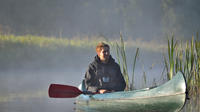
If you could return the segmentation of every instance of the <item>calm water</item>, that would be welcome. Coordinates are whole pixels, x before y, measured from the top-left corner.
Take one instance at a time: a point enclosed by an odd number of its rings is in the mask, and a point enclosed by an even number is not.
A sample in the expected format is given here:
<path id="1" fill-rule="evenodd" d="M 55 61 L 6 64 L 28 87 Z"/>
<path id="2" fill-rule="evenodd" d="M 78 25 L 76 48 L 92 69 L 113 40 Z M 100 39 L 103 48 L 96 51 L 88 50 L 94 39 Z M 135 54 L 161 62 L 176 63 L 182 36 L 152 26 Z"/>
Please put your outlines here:
<path id="1" fill-rule="evenodd" d="M 75 105 L 74 104 L 75 99 L 57 99 L 48 97 L 48 88 L 51 83 L 65 84 L 69 85 L 78 86 L 83 78 L 89 62 L 86 61 L 86 64 L 83 64 L 84 68 L 80 69 L 74 68 L 70 66 L 65 69 L 60 69 L 42 70 L 33 70 L 30 71 L 26 70 L 18 70 L 6 72 L 0 72 L 0 112 L 74 112 Z M 164 65 L 162 63 L 162 56 L 154 53 L 148 54 L 149 55 L 140 53 L 140 58 L 137 62 L 135 70 L 135 85 L 136 89 L 146 88 L 147 87 L 151 87 L 155 85 L 160 85 L 166 82 L 166 77 L 162 75 Z M 185 106 L 182 111 L 185 112 L 200 112 L 199 109 L 200 104 L 199 103 L 199 97 L 194 97 L 187 101 Z M 91 56 L 88 60 L 89 61 L 93 59 Z M 128 61 L 129 64 L 132 64 L 132 61 Z M 129 73 L 132 73 L 131 69 L 129 69 Z M 127 56 L 132 56 L 131 54 Z"/>
<path id="2" fill-rule="evenodd" d="M 185 105 L 183 109 L 182 108 L 182 112 L 200 112 L 200 104 L 199 100 L 200 102 L 199 94 L 198 96 L 194 96 L 188 100 L 187 100 Z"/>
<path id="3" fill-rule="evenodd" d="M 73 112 L 75 107 L 74 103 L 74 99 L 52 99 L 48 97 L 48 87 L 50 83 L 69 84 L 76 86 L 78 85 L 81 79 L 81 71 L 77 71 L 69 72 L 72 70 L 67 70 L 61 71 L 63 70 L 54 71 L 48 70 L 50 71 L 36 71 L 32 72 L 18 71 L 14 71 L 0 74 L 0 112 Z"/>
<path id="4" fill-rule="evenodd" d="M 0 112 L 74 112 L 75 105 L 74 104 L 74 100 L 76 100 L 72 98 L 70 99 L 53 99 L 48 97 L 48 92 L 47 94 L 49 84 L 51 83 L 68 84 L 76 86 L 78 86 L 85 70 L 76 71 L 74 70 L 58 70 L 54 71 L 48 70 L 50 71 L 38 71 L 32 72 L 18 71 L 14 71 L 5 73 L 1 73 L 0 78 Z M 194 97 L 189 100 L 187 100 L 186 104 L 182 111 L 185 112 L 199 112 L 199 102 L 198 97 Z"/>

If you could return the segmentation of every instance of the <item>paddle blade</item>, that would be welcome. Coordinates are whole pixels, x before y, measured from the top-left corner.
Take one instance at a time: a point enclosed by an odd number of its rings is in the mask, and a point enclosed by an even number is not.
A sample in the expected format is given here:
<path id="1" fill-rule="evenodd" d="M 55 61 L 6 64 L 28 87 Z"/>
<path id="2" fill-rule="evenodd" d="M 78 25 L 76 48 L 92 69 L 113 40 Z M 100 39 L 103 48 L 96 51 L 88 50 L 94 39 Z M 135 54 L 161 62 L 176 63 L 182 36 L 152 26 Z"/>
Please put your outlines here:
<path id="1" fill-rule="evenodd" d="M 73 98 L 78 96 L 83 93 L 83 92 L 76 87 L 67 85 L 55 84 L 51 84 L 49 88 L 49 89 L 48 93 L 49 91 L 49 97 L 54 98 Z"/>

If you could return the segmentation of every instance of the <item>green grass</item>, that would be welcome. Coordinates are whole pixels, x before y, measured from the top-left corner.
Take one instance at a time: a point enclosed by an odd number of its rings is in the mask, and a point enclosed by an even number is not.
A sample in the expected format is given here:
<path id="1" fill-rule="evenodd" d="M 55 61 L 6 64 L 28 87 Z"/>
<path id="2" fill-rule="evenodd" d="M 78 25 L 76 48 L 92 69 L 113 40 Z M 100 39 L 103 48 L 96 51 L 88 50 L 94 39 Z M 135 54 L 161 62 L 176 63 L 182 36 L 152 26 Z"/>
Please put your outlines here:
<path id="1" fill-rule="evenodd" d="M 126 57 L 125 46 L 123 38 L 121 34 L 120 35 L 120 43 L 118 44 L 117 42 L 116 44 L 115 48 L 116 46 L 117 59 L 119 64 L 121 68 L 122 73 L 126 83 L 126 90 L 129 90 L 130 88 L 128 71 L 127 61 Z"/>
<path id="2" fill-rule="evenodd" d="M 92 37 L 92 39 L 86 36 L 87 37 L 74 37 L 70 39 L 66 38 L 46 37 L 40 36 L 26 35 L 22 36 L 8 35 L 2 35 L 1 33 L 0 38 L 0 69 L 4 70 L 7 69 L 17 68 L 24 67 L 28 67 L 27 65 L 33 66 L 37 68 L 40 68 L 40 66 L 46 66 L 44 67 L 53 66 L 55 62 L 62 63 L 70 63 L 69 59 L 66 59 L 71 57 L 80 58 L 82 54 L 84 58 L 89 56 L 86 54 L 90 54 L 95 55 L 95 48 L 96 44 L 100 41 L 107 41 L 111 42 L 108 44 L 113 45 L 117 43 L 123 42 L 122 46 L 118 46 L 118 48 L 120 47 L 125 50 L 125 45 L 127 49 L 135 49 L 139 47 L 150 52 L 158 52 L 162 51 L 164 47 L 163 44 L 160 44 L 155 47 L 156 42 L 152 41 L 148 42 L 143 41 L 138 39 L 134 40 L 129 39 L 125 41 L 123 39 L 119 40 L 110 40 L 103 38 L 96 37 Z M 124 55 L 121 56 L 126 57 L 124 56 L 128 54 L 126 54 L 124 50 L 118 51 Z M 126 69 L 126 63 L 122 66 Z M 123 58 L 125 62 L 127 60 L 124 58 Z M 110 51 L 113 52 L 114 50 Z M 126 79 L 128 79 L 127 76 Z"/>
<path id="3" fill-rule="evenodd" d="M 134 57 L 132 69 L 132 79 L 130 83 L 130 80 L 128 71 L 127 58 L 126 53 L 125 44 L 124 40 L 121 34 L 120 35 L 120 42 L 116 42 L 114 46 L 116 50 L 116 52 L 117 60 L 119 64 L 124 78 L 126 83 L 126 89 L 124 90 L 134 90 L 134 72 L 136 64 L 136 62 L 139 52 L 139 48 L 136 49 L 135 57 Z"/>
<path id="4" fill-rule="evenodd" d="M 67 39 L 51 37 L 32 36 L 32 35 L 19 36 L 9 35 L 0 35 L 0 39 L 1 45 L 4 44 L 2 45 L 11 44 L 18 43 L 22 45 L 22 44 L 27 45 L 33 45 L 38 46 L 42 48 L 44 48 L 44 47 L 53 49 L 55 48 L 71 46 L 76 47 L 89 47 L 94 46 L 98 43 L 96 41 L 92 41 L 87 38 L 81 39 L 80 38 L 74 39 Z"/>
<path id="5" fill-rule="evenodd" d="M 199 94 L 200 90 L 200 72 L 199 74 L 200 66 L 200 57 L 199 59 L 200 53 L 200 42 L 198 38 L 198 32 L 196 37 L 195 39 L 193 35 L 192 38 L 189 42 L 189 40 L 184 43 L 182 42 L 175 41 L 175 43 L 174 44 L 174 39 L 173 35 L 171 40 L 172 41 L 168 40 L 168 61 L 165 57 L 164 59 L 165 65 L 169 79 L 171 79 L 173 75 L 174 74 L 178 71 L 179 71 L 183 72 L 186 78 L 188 89 L 190 95 L 194 95 Z"/>
<path id="6" fill-rule="evenodd" d="M 98 41 L 92 41 L 87 38 L 81 39 L 75 38 L 77 39 L 66 39 L 50 37 L 43 37 L 28 35 L 24 36 L 4 35 L 0 35 L 0 69 L 3 70 L 13 69 L 17 69 L 25 67 L 25 68 L 29 67 L 30 69 L 33 68 L 41 68 L 46 67 L 46 68 L 50 67 L 59 66 L 66 66 L 66 64 L 73 63 L 73 59 L 67 59 L 70 57 L 76 58 L 80 58 L 80 54 L 84 55 L 82 56 L 88 55 L 84 52 L 90 52 L 87 54 L 91 54 L 94 49 L 96 44 Z"/>

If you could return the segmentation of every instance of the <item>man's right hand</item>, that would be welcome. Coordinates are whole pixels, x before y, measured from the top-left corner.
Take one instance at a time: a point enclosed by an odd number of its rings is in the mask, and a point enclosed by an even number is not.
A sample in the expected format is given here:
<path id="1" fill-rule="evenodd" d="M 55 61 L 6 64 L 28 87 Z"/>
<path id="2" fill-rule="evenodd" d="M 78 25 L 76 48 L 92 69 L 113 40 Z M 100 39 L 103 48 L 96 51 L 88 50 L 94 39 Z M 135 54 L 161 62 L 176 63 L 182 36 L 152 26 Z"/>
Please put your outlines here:
<path id="1" fill-rule="evenodd" d="M 101 89 L 97 91 L 101 94 L 113 92 L 115 91 L 110 91 L 105 89 Z"/>
<path id="2" fill-rule="evenodd" d="M 101 89 L 97 91 L 101 94 L 108 92 L 106 91 L 108 90 L 103 89 Z"/>

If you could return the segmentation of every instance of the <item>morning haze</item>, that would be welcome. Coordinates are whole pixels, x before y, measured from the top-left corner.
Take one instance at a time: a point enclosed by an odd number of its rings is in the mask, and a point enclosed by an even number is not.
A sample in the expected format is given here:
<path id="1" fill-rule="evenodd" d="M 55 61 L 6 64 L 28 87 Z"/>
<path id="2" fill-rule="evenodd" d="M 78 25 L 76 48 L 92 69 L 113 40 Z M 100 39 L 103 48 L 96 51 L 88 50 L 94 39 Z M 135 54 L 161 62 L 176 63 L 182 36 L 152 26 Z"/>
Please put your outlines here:
<path id="1" fill-rule="evenodd" d="M 57 111 L 62 112 L 73 112 L 75 107 L 74 103 L 75 99 L 53 99 L 48 97 L 48 88 L 51 83 L 65 84 L 78 86 L 82 80 L 90 62 L 94 59 L 95 54 L 95 45 L 100 41 L 107 41 L 111 46 L 111 53 L 117 63 L 117 56 L 115 47 L 115 43 L 120 41 L 120 33 L 125 41 L 128 70 L 131 79 L 133 60 L 137 48 L 139 48 L 139 55 L 136 62 L 135 73 L 135 89 L 139 89 L 152 86 L 159 85 L 166 82 L 166 77 L 162 75 L 165 67 L 163 57 L 167 52 L 167 38 L 171 39 L 173 34 L 176 40 L 187 41 L 200 30 L 200 13 L 199 0 L 122 0 L 0 0 L 0 87 L 0 111 L 3 112 L 53 112 Z"/>
<path id="2" fill-rule="evenodd" d="M 180 38 L 190 38 L 192 34 L 198 31 L 200 27 L 198 21 L 200 17 L 198 5 L 199 1 L 197 0 L 189 1 L 191 0 L 153 0 L 149 1 L 143 0 L 99 0 L 61 0 L 57 1 L 53 0 L 21 0 L 16 2 L 15 0 L 1 0 L 0 9 L 0 31 L 4 33 L 9 33 L 18 35 L 31 34 L 35 35 L 54 36 L 58 37 L 60 36 L 64 37 L 71 38 L 78 35 L 87 35 L 91 37 L 95 35 L 102 36 L 109 38 L 117 38 L 120 31 L 125 33 L 132 38 L 142 38 L 149 39 L 154 38 L 158 39 L 163 38 L 172 33 L 172 32 Z"/>

